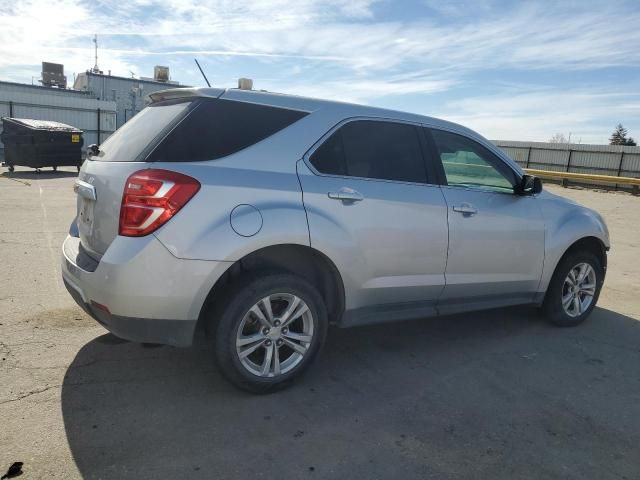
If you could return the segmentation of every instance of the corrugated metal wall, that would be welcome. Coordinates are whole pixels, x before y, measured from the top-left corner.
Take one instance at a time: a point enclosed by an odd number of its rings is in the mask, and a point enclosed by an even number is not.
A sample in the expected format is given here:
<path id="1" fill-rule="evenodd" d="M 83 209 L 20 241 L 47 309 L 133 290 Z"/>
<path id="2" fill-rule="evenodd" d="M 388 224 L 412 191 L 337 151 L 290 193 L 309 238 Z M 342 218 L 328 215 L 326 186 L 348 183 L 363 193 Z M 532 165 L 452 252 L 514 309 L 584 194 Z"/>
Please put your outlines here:
<path id="1" fill-rule="evenodd" d="M 605 175 L 613 176 L 640 177 L 640 147 L 608 145 L 556 144 L 552 143 L 534 142 L 506 141 L 496 140 L 492 142 L 523 167 L 545 170 Z M 596 181 L 584 184 L 600 186 Z M 631 188 L 620 185 L 619 188 Z"/>
<path id="2" fill-rule="evenodd" d="M 0 82 L 0 116 L 11 116 L 17 118 L 29 118 L 61 122 L 84 130 L 84 145 L 103 142 L 116 128 L 116 102 L 97 100 L 88 94 L 79 92 L 4 82 Z M 0 142 L 0 157 L 3 157 L 3 147 Z M 100 139 L 98 139 L 98 130 L 100 130 Z"/>

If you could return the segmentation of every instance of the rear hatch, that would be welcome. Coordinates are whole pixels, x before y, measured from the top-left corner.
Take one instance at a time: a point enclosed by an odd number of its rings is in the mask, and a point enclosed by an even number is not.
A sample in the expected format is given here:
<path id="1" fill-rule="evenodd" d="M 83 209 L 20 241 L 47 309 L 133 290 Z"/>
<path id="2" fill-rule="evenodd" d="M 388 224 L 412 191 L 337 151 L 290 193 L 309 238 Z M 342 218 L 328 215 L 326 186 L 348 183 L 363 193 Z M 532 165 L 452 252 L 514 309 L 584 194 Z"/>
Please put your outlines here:
<path id="1" fill-rule="evenodd" d="M 141 111 L 119 129 L 100 146 L 98 154 L 89 156 L 81 168 L 76 186 L 77 198 L 77 225 L 81 243 L 89 255 L 98 261 L 118 234 L 120 210 L 125 182 L 130 175 L 149 166 L 145 159 L 159 141 L 185 116 L 192 105 L 194 97 L 157 102 Z"/>

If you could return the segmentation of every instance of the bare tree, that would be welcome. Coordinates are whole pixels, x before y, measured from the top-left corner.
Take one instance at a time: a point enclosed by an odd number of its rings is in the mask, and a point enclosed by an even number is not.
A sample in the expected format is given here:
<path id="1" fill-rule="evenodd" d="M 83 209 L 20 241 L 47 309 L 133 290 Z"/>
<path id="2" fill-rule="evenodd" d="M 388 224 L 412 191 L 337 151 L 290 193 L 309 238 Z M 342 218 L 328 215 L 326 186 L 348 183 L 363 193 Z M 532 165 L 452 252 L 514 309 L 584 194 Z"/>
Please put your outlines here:
<path id="1" fill-rule="evenodd" d="M 556 133 L 549 139 L 548 143 L 569 143 L 568 139 L 567 138 L 563 133 Z"/>
<path id="2" fill-rule="evenodd" d="M 548 142 L 551 143 L 570 143 L 579 144 L 582 142 L 581 138 L 577 139 L 572 139 L 572 134 L 570 131 L 567 137 L 565 134 L 560 132 L 555 134 L 550 138 Z"/>

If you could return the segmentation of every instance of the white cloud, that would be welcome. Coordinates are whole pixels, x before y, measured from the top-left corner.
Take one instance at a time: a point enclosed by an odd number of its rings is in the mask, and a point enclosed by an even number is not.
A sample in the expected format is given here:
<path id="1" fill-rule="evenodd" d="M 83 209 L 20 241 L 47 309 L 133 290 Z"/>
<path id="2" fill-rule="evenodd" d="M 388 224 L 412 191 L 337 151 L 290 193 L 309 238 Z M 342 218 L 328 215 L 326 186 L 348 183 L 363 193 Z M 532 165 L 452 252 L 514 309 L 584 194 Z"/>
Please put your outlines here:
<path id="1" fill-rule="evenodd" d="M 525 89 L 517 93 L 473 97 L 450 102 L 434 115 L 465 125 L 492 139 L 513 140 L 546 141 L 555 133 L 560 132 L 565 134 L 572 133 L 572 137 L 582 139 L 582 143 L 602 143 L 618 122 L 622 120 L 631 132 L 640 132 L 640 121 L 629 114 L 629 110 L 638 107 L 637 101 L 640 97 L 640 93 L 612 93 L 599 90 L 533 90 Z"/>
<path id="2" fill-rule="evenodd" d="M 219 53 L 292 56 L 333 59 L 340 58 L 350 68 L 383 71 L 412 64 L 463 71 L 504 67 L 578 69 L 639 63 L 640 11 L 622 15 L 614 8 L 563 15 L 556 11 L 525 6 L 500 17 L 492 16 L 462 23 L 437 24 L 425 19 L 409 19 L 404 22 L 381 22 L 371 18 L 373 0 L 300 0 L 293 2 L 282 0 L 244 2 L 224 0 L 139 0 L 129 3 L 99 2 L 93 9 L 78 0 L 22 0 L 0 14 L 2 25 L 0 66 L 9 66 L 19 60 L 35 63 L 41 47 L 76 47 L 96 30 L 109 38 L 109 44 L 135 44 L 135 48 L 112 48 L 111 53 L 118 58 L 142 51 L 201 51 L 203 55 Z M 16 48 L 16 38 L 24 39 L 20 49 Z M 125 36 L 122 42 L 112 36 Z"/>
<path id="3" fill-rule="evenodd" d="M 456 88 L 475 86 L 484 91 L 489 85 L 503 96 L 478 96 L 439 109 L 445 114 L 469 121 L 491 136 L 549 137 L 555 131 L 567 131 L 566 123 L 588 130 L 606 112 L 637 113 L 637 102 L 619 108 L 614 97 L 603 97 L 601 93 L 616 93 L 616 80 L 606 80 L 599 91 L 579 85 L 584 73 L 615 68 L 637 68 L 640 63 L 640 11 L 633 2 L 562 2 L 516 3 L 506 7 L 493 1 L 481 2 L 422 0 L 432 13 L 400 20 L 407 3 L 388 0 L 296 0 L 131 0 L 122 3 L 116 0 L 0 0 L 0 77 L 28 82 L 38 73 L 40 60 L 64 62 L 67 73 L 83 71 L 93 65 L 92 35 L 97 32 L 100 38 L 100 67 L 128 77 L 130 70 L 149 74 L 153 63 L 171 63 L 174 76 L 187 83 L 199 81 L 190 65 L 194 56 L 216 66 L 215 78 L 231 79 L 251 72 L 257 84 L 273 90 L 370 103 L 385 97 L 437 94 Z M 576 76 L 571 96 L 556 95 L 552 89 L 513 91 L 500 82 L 502 72 L 547 72 L 543 85 L 552 86 L 555 79 L 548 72 Z M 383 5 L 385 10 L 396 9 L 393 22 L 375 16 Z M 481 75 L 494 81 L 477 80 Z"/>

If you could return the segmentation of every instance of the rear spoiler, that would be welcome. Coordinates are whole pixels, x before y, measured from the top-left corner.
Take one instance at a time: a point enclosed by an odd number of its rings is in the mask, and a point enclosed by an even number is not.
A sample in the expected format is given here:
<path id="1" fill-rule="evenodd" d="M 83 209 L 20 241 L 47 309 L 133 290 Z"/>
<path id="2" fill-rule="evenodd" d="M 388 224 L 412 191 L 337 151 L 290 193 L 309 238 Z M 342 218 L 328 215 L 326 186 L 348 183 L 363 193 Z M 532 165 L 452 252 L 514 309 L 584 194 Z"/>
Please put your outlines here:
<path id="1" fill-rule="evenodd" d="M 178 99 L 186 99 L 196 97 L 204 97 L 219 98 L 225 91 L 225 89 L 217 88 L 174 88 L 172 89 L 162 90 L 151 93 L 147 96 L 150 103 L 154 103 L 162 101 Z"/>

